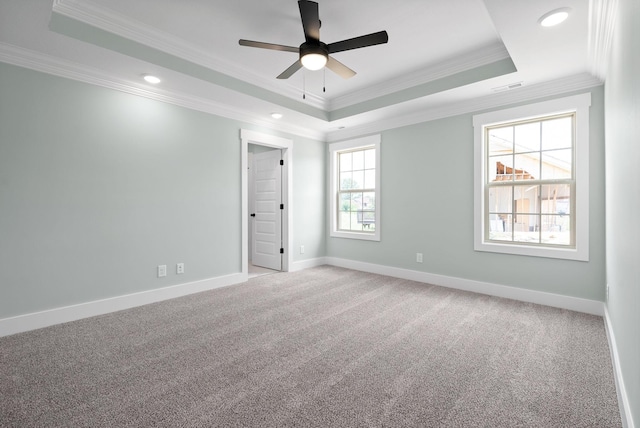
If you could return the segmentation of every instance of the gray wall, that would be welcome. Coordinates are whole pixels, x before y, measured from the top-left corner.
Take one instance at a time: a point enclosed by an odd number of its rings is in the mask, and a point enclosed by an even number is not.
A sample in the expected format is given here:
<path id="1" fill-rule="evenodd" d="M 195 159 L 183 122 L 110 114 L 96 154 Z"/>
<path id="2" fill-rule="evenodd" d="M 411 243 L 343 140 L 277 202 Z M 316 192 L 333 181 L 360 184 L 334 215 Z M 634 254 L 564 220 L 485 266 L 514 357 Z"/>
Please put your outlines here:
<path id="1" fill-rule="evenodd" d="M 466 114 L 383 132 L 381 147 L 381 242 L 354 240 L 330 237 L 327 241 L 327 256 L 337 257 L 426 272 L 590 299 L 603 301 L 605 296 L 604 217 L 604 169 L 603 88 L 599 87 L 592 90 L 592 105 L 590 111 L 590 262 L 583 262 L 479 252 L 473 251 L 473 175 L 474 171 L 472 114 Z M 424 253 L 424 263 L 416 263 L 416 252 Z"/>
<path id="2" fill-rule="evenodd" d="M 607 307 L 617 346 L 622 373 L 636 427 L 640 423 L 640 211 L 640 3 L 636 0 L 619 0 L 612 52 L 607 74 L 605 98 L 606 116 L 606 185 L 607 281 L 610 288 Z"/>
<path id="3" fill-rule="evenodd" d="M 135 96 L 48 75 L 0 63 L 0 319 L 23 314 L 240 272 L 241 268 L 241 223 L 240 128 L 269 132 L 250 125 Z M 324 256 L 324 234 L 324 143 L 281 134 L 294 140 L 294 241 L 304 240 L 308 250 L 295 260 Z M 168 277 L 157 279 L 156 268 L 160 264 L 168 264 Z M 174 273 L 177 262 L 185 262 L 186 274 L 178 276 Z"/>

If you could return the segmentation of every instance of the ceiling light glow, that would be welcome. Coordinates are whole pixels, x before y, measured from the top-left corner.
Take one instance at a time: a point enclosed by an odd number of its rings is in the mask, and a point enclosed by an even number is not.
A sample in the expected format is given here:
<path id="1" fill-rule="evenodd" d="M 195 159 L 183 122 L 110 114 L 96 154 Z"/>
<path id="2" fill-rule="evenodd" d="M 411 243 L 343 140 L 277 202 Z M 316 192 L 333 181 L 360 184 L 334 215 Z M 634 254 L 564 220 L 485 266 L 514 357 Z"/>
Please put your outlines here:
<path id="1" fill-rule="evenodd" d="M 327 60 L 327 56 L 320 54 L 314 53 L 310 53 L 305 55 L 301 59 L 302 65 L 309 70 L 313 71 L 322 69 L 326 64 Z"/>
<path id="2" fill-rule="evenodd" d="M 542 16 L 538 21 L 541 26 L 546 27 L 551 27 L 559 24 L 565 21 L 569 17 L 570 8 L 560 8 L 562 9 L 557 9 L 549 12 Z"/>
<path id="3" fill-rule="evenodd" d="M 161 78 L 160 80 L 158 77 L 151 75 L 146 74 L 142 76 L 146 82 L 153 84 L 157 84 L 161 82 Z"/>
<path id="4" fill-rule="evenodd" d="M 271 117 L 275 119 L 280 119 L 284 116 L 280 113 L 274 112 L 275 113 L 271 113 Z"/>

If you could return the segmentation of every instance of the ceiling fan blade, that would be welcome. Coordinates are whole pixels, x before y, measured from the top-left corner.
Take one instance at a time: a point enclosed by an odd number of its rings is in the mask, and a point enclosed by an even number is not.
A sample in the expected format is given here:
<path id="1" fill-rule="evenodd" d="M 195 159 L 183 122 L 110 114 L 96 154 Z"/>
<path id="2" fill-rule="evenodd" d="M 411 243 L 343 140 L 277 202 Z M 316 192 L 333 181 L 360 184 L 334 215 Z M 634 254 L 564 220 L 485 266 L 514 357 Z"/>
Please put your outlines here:
<path id="1" fill-rule="evenodd" d="M 339 75 L 341 77 L 345 79 L 351 78 L 356 75 L 356 72 L 351 69 L 329 55 L 326 66 L 332 71 Z"/>
<path id="2" fill-rule="evenodd" d="M 301 18 L 305 36 L 307 42 L 312 41 L 318 42 L 320 37 L 319 33 L 320 25 L 318 7 L 318 3 L 307 0 L 298 0 Z"/>
<path id="3" fill-rule="evenodd" d="M 239 42 L 240 45 L 245 46 L 259 48 L 274 50 L 290 52 L 299 53 L 299 47 L 294 47 L 276 44 L 255 41 L 240 39 Z"/>
<path id="4" fill-rule="evenodd" d="M 328 45 L 328 50 L 330 54 L 348 50 L 361 48 L 374 45 L 383 44 L 388 42 L 388 35 L 386 31 L 381 31 L 379 32 L 370 34 L 333 43 Z"/>
<path id="5" fill-rule="evenodd" d="M 277 77 L 277 79 L 287 79 L 292 76 L 295 72 L 302 68 L 302 64 L 300 60 L 299 60 L 294 63 Z"/>

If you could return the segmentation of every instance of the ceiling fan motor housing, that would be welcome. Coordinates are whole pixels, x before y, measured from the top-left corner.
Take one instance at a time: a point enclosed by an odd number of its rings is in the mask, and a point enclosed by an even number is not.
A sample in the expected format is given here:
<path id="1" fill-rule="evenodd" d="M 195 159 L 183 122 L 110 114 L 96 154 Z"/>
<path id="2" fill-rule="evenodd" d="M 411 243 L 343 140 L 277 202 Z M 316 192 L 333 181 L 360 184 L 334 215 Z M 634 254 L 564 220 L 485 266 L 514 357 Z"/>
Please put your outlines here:
<path id="1" fill-rule="evenodd" d="M 305 42 L 300 45 L 300 51 L 299 55 L 301 60 L 305 55 L 312 54 L 321 55 L 327 58 L 329 53 L 328 46 L 324 43 L 319 41 L 317 42 Z"/>

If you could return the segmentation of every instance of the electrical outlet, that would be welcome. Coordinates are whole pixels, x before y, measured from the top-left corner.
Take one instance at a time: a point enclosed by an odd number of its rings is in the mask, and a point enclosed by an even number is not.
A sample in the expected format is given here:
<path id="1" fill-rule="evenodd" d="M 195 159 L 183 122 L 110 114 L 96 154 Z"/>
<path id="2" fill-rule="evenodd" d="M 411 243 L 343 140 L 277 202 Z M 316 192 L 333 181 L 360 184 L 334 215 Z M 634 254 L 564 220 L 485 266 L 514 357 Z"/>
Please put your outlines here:
<path id="1" fill-rule="evenodd" d="M 305 250 L 305 249 L 304 245 L 301 245 L 300 248 L 300 254 L 304 254 Z"/>
<path id="2" fill-rule="evenodd" d="M 416 262 L 421 263 L 423 262 L 423 254 L 421 253 L 416 253 Z"/>
<path id="3" fill-rule="evenodd" d="M 158 277 L 166 277 L 167 273 L 167 269 L 166 265 L 158 265 L 157 269 Z"/>
<path id="4" fill-rule="evenodd" d="M 176 266 L 176 274 L 184 274 L 184 263 L 178 263 Z"/>

